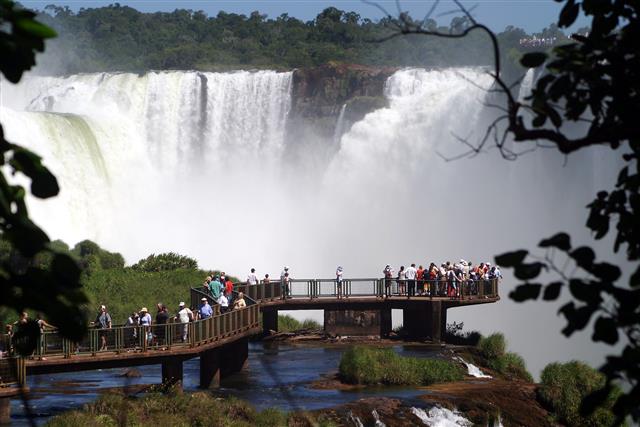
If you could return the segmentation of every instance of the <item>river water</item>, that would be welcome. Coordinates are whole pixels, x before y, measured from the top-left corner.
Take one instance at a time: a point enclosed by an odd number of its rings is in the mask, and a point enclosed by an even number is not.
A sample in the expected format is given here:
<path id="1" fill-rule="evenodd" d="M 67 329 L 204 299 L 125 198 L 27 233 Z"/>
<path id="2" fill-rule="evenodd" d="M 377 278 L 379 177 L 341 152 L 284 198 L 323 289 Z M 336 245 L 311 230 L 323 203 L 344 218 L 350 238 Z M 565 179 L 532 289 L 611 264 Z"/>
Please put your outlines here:
<path id="1" fill-rule="evenodd" d="M 322 409 L 347 403 L 364 397 L 383 396 L 410 399 L 427 392 L 413 387 L 370 387 L 349 391 L 316 389 L 311 387 L 311 383 L 337 371 L 342 353 L 348 349 L 349 345 L 295 344 L 278 342 L 264 343 L 249 343 L 249 368 L 223 379 L 218 394 L 234 396 L 249 402 L 258 409 L 277 407 L 285 411 Z M 108 389 L 147 384 L 158 384 L 162 375 L 160 365 L 136 367 L 142 376 L 135 378 L 125 378 L 121 376 L 127 369 L 113 369 L 30 376 L 28 382 L 31 392 L 30 407 L 38 425 L 42 425 L 55 415 L 68 410 L 81 408 L 83 404 L 91 402 Z M 199 359 L 193 359 L 184 363 L 184 387 L 188 392 L 197 390 L 199 379 Z M 429 358 L 439 358 L 438 352 L 429 347 L 414 345 L 397 345 L 392 348 L 401 355 Z M 29 426 L 24 406 L 20 400 L 12 400 L 12 426 Z"/>

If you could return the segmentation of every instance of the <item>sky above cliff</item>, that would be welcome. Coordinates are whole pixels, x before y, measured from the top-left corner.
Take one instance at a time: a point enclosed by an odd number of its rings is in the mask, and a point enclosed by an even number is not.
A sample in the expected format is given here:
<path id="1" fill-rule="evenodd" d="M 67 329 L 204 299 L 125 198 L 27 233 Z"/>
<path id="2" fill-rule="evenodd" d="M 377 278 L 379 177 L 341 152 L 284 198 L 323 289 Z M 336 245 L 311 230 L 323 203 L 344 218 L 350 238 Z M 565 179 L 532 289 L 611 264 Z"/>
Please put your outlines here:
<path id="1" fill-rule="evenodd" d="M 273 18 L 285 13 L 302 20 L 311 20 L 324 9 L 331 6 L 348 11 L 355 11 L 365 18 L 376 20 L 385 16 L 379 8 L 361 1 L 348 0 L 336 1 L 310 0 L 241 0 L 229 1 L 207 0 L 194 1 L 158 0 L 139 0 L 131 1 L 121 0 L 119 4 L 130 6 L 143 12 L 172 11 L 177 8 L 205 11 L 209 16 L 214 16 L 220 11 L 247 15 L 256 10 Z M 473 13 L 477 20 L 488 25 L 496 31 L 501 31 L 508 25 L 513 25 L 524 29 L 529 32 L 539 31 L 557 19 L 561 4 L 551 0 L 477 0 L 463 3 L 468 7 L 475 6 Z M 401 0 L 400 5 L 402 11 L 407 11 L 416 18 L 422 18 L 429 10 L 434 1 L 416 0 Z M 76 11 L 81 8 L 102 7 L 116 2 L 114 1 L 90 0 L 64 0 L 52 2 L 57 5 L 67 6 Z M 393 15 L 397 15 L 398 9 L 396 1 L 381 0 L 376 3 Z M 53 1 L 28 1 L 21 1 L 25 6 L 36 9 L 42 9 Z M 441 1 L 438 9 L 440 14 L 450 11 L 456 7 L 451 1 Z M 448 14 L 437 17 L 437 12 L 436 17 L 439 23 L 448 25 L 453 15 Z M 585 25 L 587 21 L 583 18 L 578 20 L 576 27 Z"/>

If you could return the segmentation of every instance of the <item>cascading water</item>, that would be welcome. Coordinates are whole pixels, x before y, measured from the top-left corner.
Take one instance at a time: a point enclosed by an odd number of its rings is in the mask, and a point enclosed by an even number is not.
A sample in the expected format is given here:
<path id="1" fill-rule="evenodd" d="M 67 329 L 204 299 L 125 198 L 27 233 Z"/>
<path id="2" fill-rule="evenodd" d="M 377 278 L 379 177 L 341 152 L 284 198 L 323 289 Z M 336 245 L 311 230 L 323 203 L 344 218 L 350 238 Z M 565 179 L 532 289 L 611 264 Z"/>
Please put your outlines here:
<path id="1" fill-rule="evenodd" d="M 343 104 L 340 110 L 334 131 L 333 139 L 334 143 L 339 143 L 341 137 L 344 131 L 344 117 L 347 105 L 347 103 Z"/>
<path id="2" fill-rule="evenodd" d="M 483 106 L 491 79 L 482 69 L 400 70 L 388 79 L 385 91 L 390 106 L 371 112 L 340 137 L 339 148 L 326 164 L 308 168 L 316 159 L 313 146 L 288 141 L 285 134 L 291 102 L 292 74 L 271 71 L 220 73 L 178 72 L 151 72 L 145 75 L 103 73 L 56 78 L 28 78 L 17 86 L 2 84 L 0 118 L 9 139 L 26 145 L 40 153 L 61 182 L 62 192 L 55 200 L 29 202 L 34 218 L 54 237 L 72 243 L 89 237 L 109 249 L 122 252 L 130 263 L 155 252 L 173 251 L 196 257 L 202 266 L 222 268 L 240 275 L 251 267 L 274 275 L 287 263 L 294 277 L 331 275 L 340 264 L 348 277 L 378 275 L 385 264 L 423 263 L 464 258 L 479 262 L 515 247 L 530 247 L 542 236 L 559 230 L 580 231 L 584 212 L 576 210 L 590 200 L 597 185 L 591 164 L 608 180 L 608 172 L 582 152 L 563 169 L 561 157 L 549 150 L 508 163 L 489 151 L 471 160 L 443 161 L 468 149 L 459 139 L 476 142 L 496 113 Z M 560 336 L 548 338 L 548 330 L 560 330 L 552 305 L 544 306 L 550 316 L 541 318 L 541 308 L 500 302 L 499 306 L 473 307 L 452 311 L 471 328 L 487 332 L 502 330 L 510 338 L 513 349 L 536 361 L 534 372 L 551 356 L 539 354 L 541 348 L 553 348 L 564 357 L 579 357 Z M 501 322 L 505 317 L 540 326 L 523 337 L 517 322 Z M 535 344 L 543 335 L 548 345 Z"/>
<path id="3" fill-rule="evenodd" d="M 521 82 L 518 95 L 518 101 L 523 102 L 527 96 L 531 94 L 531 92 L 535 79 L 535 68 L 529 68 L 526 73 Z"/>

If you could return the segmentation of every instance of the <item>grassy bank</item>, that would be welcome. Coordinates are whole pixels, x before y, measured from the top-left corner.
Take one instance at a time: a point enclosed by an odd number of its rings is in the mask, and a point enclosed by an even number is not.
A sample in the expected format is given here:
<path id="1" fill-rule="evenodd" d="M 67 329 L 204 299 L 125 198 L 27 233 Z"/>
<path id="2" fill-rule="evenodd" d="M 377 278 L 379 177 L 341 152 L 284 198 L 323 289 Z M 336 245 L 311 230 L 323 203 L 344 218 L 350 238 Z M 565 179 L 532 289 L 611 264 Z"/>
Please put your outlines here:
<path id="1" fill-rule="evenodd" d="M 517 353 L 506 351 L 507 345 L 505 337 L 502 333 L 495 333 L 487 337 L 481 337 L 477 346 L 480 354 L 484 359 L 483 365 L 488 367 L 507 379 L 513 380 L 513 379 L 533 382 L 533 378 L 526 368 L 525 360 Z"/>
<path id="2" fill-rule="evenodd" d="M 205 392 L 163 395 L 155 393 L 148 394 L 138 398 L 127 397 L 116 393 L 105 394 L 92 403 L 85 405 L 82 410 L 70 411 L 55 417 L 45 424 L 49 427 L 84 427 L 88 425 L 99 427 L 115 427 L 120 425 L 143 426 L 263 426 L 271 427 L 290 426 L 331 426 L 331 423 L 305 413 L 286 413 L 277 409 L 256 410 L 246 402 L 233 398 L 217 398 Z"/>
<path id="3" fill-rule="evenodd" d="M 398 355 L 391 349 L 376 349 L 367 347 L 357 346 L 346 351 L 342 356 L 339 368 L 340 377 L 345 382 L 353 384 L 417 385 L 427 385 L 442 382 L 458 381 L 463 379 L 464 373 L 461 367 L 453 362 L 442 360 L 405 357 Z"/>

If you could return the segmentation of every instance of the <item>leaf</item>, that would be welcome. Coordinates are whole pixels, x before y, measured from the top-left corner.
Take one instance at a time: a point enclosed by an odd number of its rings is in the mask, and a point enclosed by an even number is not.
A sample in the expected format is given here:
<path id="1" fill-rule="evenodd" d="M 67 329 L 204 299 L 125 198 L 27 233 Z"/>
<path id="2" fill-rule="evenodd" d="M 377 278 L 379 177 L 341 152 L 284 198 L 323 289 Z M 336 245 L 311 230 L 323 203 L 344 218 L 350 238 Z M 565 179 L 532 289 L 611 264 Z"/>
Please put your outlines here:
<path id="1" fill-rule="evenodd" d="M 546 115 L 542 114 L 538 114 L 532 121 L 532 125 L 535 127 L 541 127 L 545 124 L 547 117 Z"/>
<path id="2" fill-rule="evenodd" d="M 534 68 L 539 66 L 544 63 L 548 56 L 545 52 L 531 52 L 531 53 L 524 54 L 520 60 L 521 65 L 527 68 Z"/>
<path id="3" fill-rule="evenodd" d="M 579 5 L 572 0 L 568 0 L 566 4 L 561 10 L 558 22 L 558 27 L 568 27 L 574 23 L 578 15 L 579 11 Z"/>
<path id="4" fill-rule="evenodd" d="M 547 301 L 556 300 L 559 296 L 562 288 L 564 284 L 561 282 L 554 282 L 549 284 L 548 284 L 545 289 L 543 297 L 543 300 Z"/>
<path id="5" fill-rule="evenodd" d="M 52 197 L 58 194 L 59 188 L 56 178 L 47 168 L 42 165 L 40 156 L 24 148 L 16 148 L 12 157 L 10 163 L 15 169 L 22 172 L 32 180 L 31 187 L 31 191 L 35 197 L 44 198 Z"/>
<path id="6" fill-rule="evenodd" d="M 80 280 L 81 270 L 75 260 L 66 254 L 56 254 L 53 260 L 51 267 L 51 272 L 66 283 L 80 285 L 79 278 Z"/>
<path id="7" fill-rule="evenodd" d="M 40 336 L 40 326 L 33 320 L 29 320 L 25 323 L 18 323 L 15 329 L 12 339 L 13 346 L 17 353 L 23 356 L 31 356 L 36 349 L 39 336 Z"/>
<path id="8" fill-rule="evenodd" d="M 601 300 L 600 294 L 602 290 L 600 286 L 595 284 L 583 281 L 579 279 L 571 279 L 569 282 L 569 288 L 573 296 L 578 300 L 592 304 L 598 304 Z"/>
<path id="9" fill-rule="evenodd" d="M 509 297 L 513 300 L 517 302 L 523 302 L 530 299 L 535 301 L 539 296 L 542 286 L 541 284 L 524 284 L 518 286 L 512 291 L 509 293 Z"/>
<path id="10" fill-rule="evenodd" d="M 513 267 L 517 265 L 522 263 L 528 254 L 528 250 L 516 250 L 518 251 L 507 252 L 500 255 L 495 256 L 494 260 L 496 264 L 505 267 Z"/>
<path id="11" fill-rule="evenodd" d="M 580 415 L 586 417 L 590 415 L 597 409 L 602 406 L 609 397 L 611 393 L 611 389 L 609 385 L 602 388 L 592 392 L 589 395 L 585 396 L 581 402 L 579 409 Z"/>
<path id="12" fill-rule="evenodd" d="M 53 38 L 57 36 L 57 33 L 51 28 L 33 19 L 29 18 L 22 18 L 15 21 L 15 26 L 23 32 L 40 39 Z"/>
<path id="13" fill-rule="evenodd" d="M 546 265 L 540 262 L 534 262 L 536 263 L 525 264 L 521 264 L 516 266 L 514 272 L 515 277 L 521 280 L 529 280 L 537 277 L 540 273 L 544 266 L 546 269 Z"/>
<path id="14" fill-rule="evenodd" d="M 592 337 L 592 341 L 601 341 L 611 345 L 615 344 L 619 338 L 617 327 L 615 320 L 609 317 L 604 317 L 600 316 L 596 321 L 594 327 L 594 331 Z"/>
<path id="15" fill-rule="evenodd" d="M 537 245 L 540 247 L 555 247 L 561 250 L 565 251 L 569 251 L 571 248 L 570 236 L 566 233 L 560 232 L 549 238 L 543 240 Z"/>
<path id="16" fill-rule="evenodd" d="M 618 266 L 604 262 L 595 264 L 590 272 L 600 279 L 604 281 L 611 282 L 615 282 L 621 275 L 621 270 Z"/>
<path id="17" fill-rule="evenodd" d="M 630 287 L 634 288 L 636 287 L 640 287 L 640 267 L 638 267 L 634 273 L 630 276 L 629 283 Z"/>
<path id="18" fill-rule="evenodd" d="M 584 328 L 588 323 L 592 314 L 595 310 L 595 307 L 589 305 L 580 307 L 576 309 L 572 301 L 564 306 L 558 311 L 564 315 L 568 322 L 567 326 L 562 331 L 563 334 L 568 337 L 572 335 L 575 331 L 584 329 Z"/>
<path id="19" fill-rule="evenodd" d="M 583 246 L 576 249 L 569 253 L 570 257 L 574 259 L 577 265 L 583 268 L 587 269 L 591 268 L 592 265 L 595 258 L 595 254 L 591 247 Z"/>

